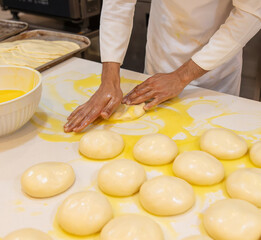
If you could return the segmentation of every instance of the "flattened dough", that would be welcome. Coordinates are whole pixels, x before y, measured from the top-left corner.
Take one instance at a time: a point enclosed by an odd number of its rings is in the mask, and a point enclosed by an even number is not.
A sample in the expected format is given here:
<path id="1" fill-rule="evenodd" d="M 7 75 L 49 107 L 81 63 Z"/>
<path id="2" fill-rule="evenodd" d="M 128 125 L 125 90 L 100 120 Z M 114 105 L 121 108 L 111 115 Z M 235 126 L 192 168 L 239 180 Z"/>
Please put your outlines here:
<path id="1" fill-rule="evenodd" d="M 226 188 L 228 193 L 232 198 L 236 198 L 240 199 L 245 200 L 257 206 L 257 207 L 261 207 L 261 169 L 255 168 L 247 168 L 243 169 L 240 169 L 236 171 L 229 175 L 226 181 Z"/>
<path id="2" fill-rule="evenodd" d="M 118 160 L 114 160 L 104 165 L 100 170 L 98 174 L 98 184 L 100 189 L 105 193 L 114 196 L 122 197 L 126 196 L 130 196 L 139 191 L 140 187 L 146 180 L 146 173 L 144 169 L 141 165 L 134 161 L 126 159 L 122 159 Z"/>
<path id="3" fill-rule="evenodd" d="M 134 158 L 138 161 L 144 164 L 151 165 L 163 165 L 172 162 L 178 153 L 178 148 L 176 144 L 172 139 L 167 136 L 163 134 L 150 134 L 142 137 L 135 145 L 133 151 Z"/>
<path id="4" fill-rule="evenodd" d="M 183 213 L 188 210 L 194 205 L 195 199 L 195 195 L 192 186 L 185 181 L 179 178 L 170 176 L 161 176 L 153 178 L 147 181 L 142 185 L 140 190 L 139 197 L 141 204 L 147 211 L 156 215 L 164 216 L 168 216 L 175 215 Z"/>
<path id="5" fill-rule="evenodd" d="M 206 230 L 210 236 L 216 240 L 258 240 L 261 235 L 261 213 L 259 209 L 250 203 L 243 200 L 235 199 L 223 199 L 225 200 L 220 200 L 211 205 L 205 212 L 203 218 L 203 223 Z"/>
<path id="6" fill-rule="evenodd" d="M 224 168 L 221 162 L 211 155 L 205 152 L 201 151 L 188 151 L 182 153 L 175 158 L 173 165 L 173 171 L 176 176 L 181 178 L 187 181 L 192 184 L 201 185 L 211 185 L 219 183 L 224 177 Z"/>
<path id="7" fill-rule="evenodd" d="M 213 239 L 207 236 L 203 235 L 193 235 L 195 236 L 190 236 L 183 239 L 181 240 L 213 240 Z"/>
<path id="8" fill-rule="evenodd" d="M 82 137 L 79 144 L 79 151 L 84 155 L 89 158 L 96 159 L 108 159 L 113 158 L 120 154 L 122 151 L 124 147 L 124 142 L 122 137 L 118 134 L 114 132 L 106 130 L 91 130 Z"/>
<path id="9" fill-rule="evenodd" d="M 200 140 L 200 147 L 202 150 L 207 152 L 215 156 L 215 157 L 228 160 L 235 159 L 239 158 L 246 154 L 248 147 L 246 141 L 241 137 L 236 134 L 232 131 L 227 129 L 219 128 L 208 129 L 201 137 Z"/>
<path id="10" fill-rule="evenodd" d="M 47 234 L 39 230 L 30 228 L 23 228 L 25 229 L 20 229 L 13 232 L 9 234 L 5 237 L 4 236 L 3 240 L 52 240 L 52 238 Z"/>
<path id="11" fill-rule="evenodd" d="M 21 187 L 24 192 L 32 197 L 41 198 L 49 197 L 54 196 L 65 191 L 72 186 L 75 180 L 75 174 L 73 168 L 69 164 L 58 162 L 43 162 L 45 163 L 40 163 L 33 166 L 27 169 L 23 174 L 21 178 Z"/>
<path id="12" fill-rule="evenodd" d="M 256 166 L 261 167 L 261 141 L 257 142 L 251 147 L 250 152 L 250 159 Z"/>
<path id="13" fill-rule="evenodd" d="M 80 236 L 85 236 L 99 232 L 103 227 L 113 216 L 112 208 L 109 202 L 106 197 L 101 194 L 97 192 L 91 191 L 84 192 L 75 193 L 67 197 L 59 208 L 58 210 L 57 217 L 58 223 L 62 229 L 69 233 L 74 234 Z"/>
<path id="14" fill-rule="evenodd" d="M 100 236 L 100 240 L 165 240 L 161 229 L 159 225 L 150 218 L 149 217 L 133 214 L 128 214 L 121 216 L 117 217 L 112 220 L 103 228 Z"/>
<path id="15" fill-rule="evenodd" d="M 145 110 L 143 108 L 145 105 L 145 103 L 142 103 L 138 105 L 131 105 L 121 104 L 112 115 L 109 119 L 109 121 L 127 121 L 134 120 L 139 118 L 145 114 Z"/>

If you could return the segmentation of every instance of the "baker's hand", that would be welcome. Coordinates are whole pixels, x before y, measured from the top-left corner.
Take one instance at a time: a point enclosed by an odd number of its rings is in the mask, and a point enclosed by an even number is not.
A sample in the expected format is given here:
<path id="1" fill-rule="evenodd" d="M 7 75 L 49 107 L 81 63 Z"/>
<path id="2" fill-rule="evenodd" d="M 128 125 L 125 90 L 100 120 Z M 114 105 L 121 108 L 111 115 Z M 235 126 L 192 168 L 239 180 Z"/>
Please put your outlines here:
<path id="1" fill-rule="evenodd" d="M 65 132 L 80 132 L 90 124 L 96 120 L 100 116 L 105 119 L 108 119 L 122 101 L 123 94 L 120 88 L 119 63 L 111 63 L 112 65 L 104 63 L 103 66 L 102 78 L 102 82 L 99 88 L 95 93 L 90 99 L 90 100 L 76 108 L 71 114 L 68 118 L 68 122 L 65 124 L 64 129 Z"/>
<path id="2" fill-rule="evenodd" d="M 157 105 L 165 101 L 174 97 L 178 96 L 187 85 L 193 80 L 201 76 L 207 72 L 196 64 L 191 60 L 187 62 L 174 72 L 168 73 L 160 73 L 153 76 L 149 78 L 139 85 L 134 88 L 131 92 L 124 97 L 122 103 L 130 105 L 137 104 L 147 101 L 152 99 L 152 101 L 146 104 L 144 107 L 145 110 L 148 110 Z"/>

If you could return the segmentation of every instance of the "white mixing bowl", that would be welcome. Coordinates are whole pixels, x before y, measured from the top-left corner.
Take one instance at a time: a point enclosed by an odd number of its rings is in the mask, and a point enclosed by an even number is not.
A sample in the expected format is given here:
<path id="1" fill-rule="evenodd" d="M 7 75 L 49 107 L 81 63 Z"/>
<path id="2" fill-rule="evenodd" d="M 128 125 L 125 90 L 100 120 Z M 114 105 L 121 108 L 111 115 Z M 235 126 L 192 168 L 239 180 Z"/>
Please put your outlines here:
<path id="1" fill-rule="evenodd" d="M 12 100 L 0 103 L 0 136 L 2 136 L 13 132 L 24 125 L 31 118 L 35 112 L 38 106 L 41 97 L 42 87 L 42 83 L 41 74 L 37 71 L 33 69 L 25 67 L 14 66 L 10 65 L 0 65 L 0 90 L 21 90 L 26 92 L 26 94 Z"/>

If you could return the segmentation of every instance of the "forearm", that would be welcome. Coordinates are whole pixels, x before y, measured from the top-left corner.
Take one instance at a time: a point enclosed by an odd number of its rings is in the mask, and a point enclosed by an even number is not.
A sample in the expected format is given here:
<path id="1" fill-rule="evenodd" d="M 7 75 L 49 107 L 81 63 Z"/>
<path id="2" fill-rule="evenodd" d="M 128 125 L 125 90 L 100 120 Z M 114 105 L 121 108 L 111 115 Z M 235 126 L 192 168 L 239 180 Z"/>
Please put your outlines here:
<path id="1" fill-rule="evenodd" d="M 116 87 L 119 87 L 120 85 L 120 63 L 112 62 L 103 62 L 102 65 L 102 72 L 101 83 L 104 85 L 112 85 Z"/>

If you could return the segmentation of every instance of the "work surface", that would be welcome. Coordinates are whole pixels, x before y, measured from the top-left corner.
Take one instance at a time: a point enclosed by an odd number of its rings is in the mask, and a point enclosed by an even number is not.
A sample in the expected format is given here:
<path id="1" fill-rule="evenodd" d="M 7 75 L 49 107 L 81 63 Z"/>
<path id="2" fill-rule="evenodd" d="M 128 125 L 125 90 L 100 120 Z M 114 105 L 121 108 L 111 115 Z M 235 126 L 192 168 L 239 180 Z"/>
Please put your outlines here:
<path id="1" fill-rule="evenodd" d="M 95 91 L 100 83 L 101 64 L 79 59 L 73 58 L 43 73 L 43 95 L 37 112 L 25 126 L 13 134 L 0 138 L 0 187 L 1 191 L 0 206 L 0 238 L 8 233 L 19 228 L 29 227 L 36 228 L 49 233 L 55 239 L 99 239 L 99 235 L 79 238 L 65 234 L 58 228 L 55 218 L 57 208 L 66 197 L 72 193 L 89 189 L 99 191 L 96 180 L 98 171 L 106 161 L 93 161 L 82 156 L 78 151 L 78 142 L 83 134 L 63 134 L 63 125 L 66 121 L 66 118 L 76 106 L 86 101 Z M 247 140 L 249 145 L 261 139 L 261 103 L 194 87 L 187 87 L 183 92 L 180 97 L 162 104 L 139 119 L 129 122 L 118 122 L 114 123 L 107 121 L 98 122 L 89 128 L 105 128 L 120 133 L 124 138 L 126 145 L 125 149 L 116 159 L 124 158 L 133 159 L 132 152 L 133 146 L 142 135 L 159 132 L 165 134 L 174 139 L 178 146 L 180 152 L 199 149 L 199 136 L 207 129 L 214 127 L 224 127 L 233 130 Z M 156 217 L 145 212 L 141 207 L 138 200 L 138 194 L 128 198 L 115 198 L 107 196 L 113 207 L 115 216 L 131 212 L 150 216 L 159 223 L 165 233 L 166 239 L 175 239 L 180 240 L 184 237 L 193 234 L 205 233 L 201 221 L 204 210 L 214 201 L 227 197 L 223 182 L 211 187 L 205 187 L 193 186 L 194 190 L 197 195 L 197 201 L 193 208 L 186 213 L 175 217 Z M 54 161 L 70 163 L 76 174 L 76 182 L 69 190 L 57 196 L 46 199 L 32 199 L 21 192 L 20 177 L 27 168 L 38 162 Z M 147 79 L 146 75 L 124 70 L 121 70 L 123 92 L 130 90 L 141 81 Z M 231 161 L 222 161 L 227 175 L 239 168 L 246 167 L 253 167 L 247 155 L 240 159 Z M 170 165 L 155 167 L 144 166 L 147 172 L 148 178 L 164 174 L 173 175 Z"/>

